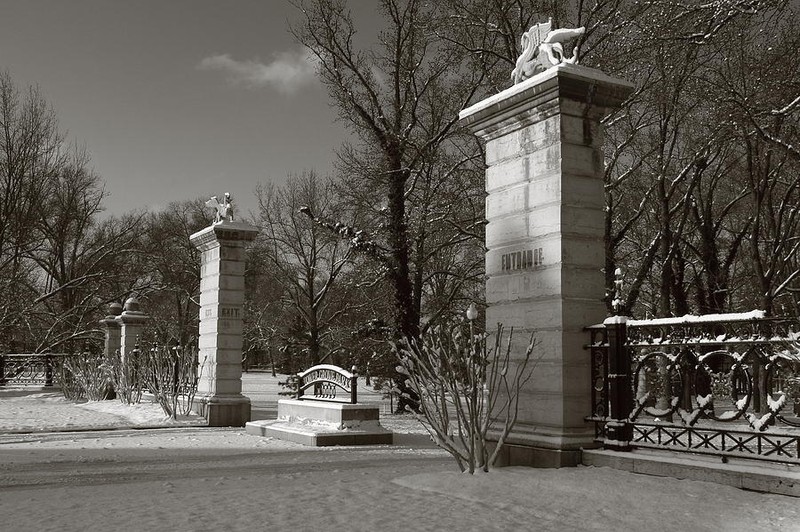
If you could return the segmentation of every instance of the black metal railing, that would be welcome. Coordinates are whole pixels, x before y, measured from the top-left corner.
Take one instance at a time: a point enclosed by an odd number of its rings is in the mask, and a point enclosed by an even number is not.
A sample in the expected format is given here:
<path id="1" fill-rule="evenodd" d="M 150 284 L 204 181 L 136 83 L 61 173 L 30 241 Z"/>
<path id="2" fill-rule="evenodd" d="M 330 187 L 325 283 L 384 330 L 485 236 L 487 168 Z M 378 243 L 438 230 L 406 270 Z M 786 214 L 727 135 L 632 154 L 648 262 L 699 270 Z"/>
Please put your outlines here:
<path id="1" fill-rule="evenodd" d="M 705 453 L 737 455 L 792 462 L 800 462 L 800 337 L 798 320 L 729 316 L 720 319 L 698 318 L 635 321 L 612 317 L 605 324 L 589 327 L 592 386 L 592 414 L 588 419 L 595 422 L 597 439 L 610 449 L 627 450 L 636 447 L 651 447 Z"/>
<path id="2" fill-rule="evenodd" d="M 54 385 L 54 377 L 57 368 L 66 354 L 42 353 L 40 354 L 0 354 L 0 386 L 10 385 L 21 386 L 33 385 L 50 387 Z"/>

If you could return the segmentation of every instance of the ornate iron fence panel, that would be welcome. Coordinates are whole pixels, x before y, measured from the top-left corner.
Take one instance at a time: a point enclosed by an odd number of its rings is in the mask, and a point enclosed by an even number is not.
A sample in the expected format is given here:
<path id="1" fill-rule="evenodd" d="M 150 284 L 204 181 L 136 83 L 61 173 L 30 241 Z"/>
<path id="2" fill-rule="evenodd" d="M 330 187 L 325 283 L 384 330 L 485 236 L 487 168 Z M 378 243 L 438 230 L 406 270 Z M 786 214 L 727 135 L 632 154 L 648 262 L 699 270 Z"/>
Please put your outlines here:
<path id="1" fill-rule="evenodd" d="M 633 426 L 634 435 L 633 442 L 637 447 L 666 448 L 674 450 L 720 455 L 743 456 L 751 458 L 761 458 L 780 461 L 800 461 L 800 434 L 787 434 L 706 427 L 695 427 L 642 423 L 636 422 Z"/>
<path id="2" fill-rule="evenodd" d="M 800 462 L 800 343 L 799 324 L 796 320 L 755 318 L 714 320 L 696 318 L 641 321 L 625 320 L 589 328 L 592 384 L 592 415 L 588 418 L 596 423 L 596 439 L 614 443 L 606 447 L 624 450 L 627 446 L 659 448 L 682 451 L 753 457 L 779 461 Z M 627 375 L 609 375 L 610 366 L 621 367 L 616 358 L 628 357 L 630 368 Z M 610 393 L 610 386 L 623 376 L 631 395 L 621 396 Z M 621 415 L 613 416 L 615 396 L 630 403 L 617 410 Z M 608 338 L 623 334 L 625 342 L 615 348 Z M 627 431 L 619 432 L 622 425 L 627 426 Z M 622 444 L 619 434 L 626 434 Z"/>
<path id="3" fill-rule="evenodd" d="M 60 362 L 64 355 L 60 354 L 44 353 L 46 354 L 10 354 L 0 355 L 0 386 L 6 385 L 25 386 L 29 385 L 46 386 L 53 386 L 55 370 Z"/>

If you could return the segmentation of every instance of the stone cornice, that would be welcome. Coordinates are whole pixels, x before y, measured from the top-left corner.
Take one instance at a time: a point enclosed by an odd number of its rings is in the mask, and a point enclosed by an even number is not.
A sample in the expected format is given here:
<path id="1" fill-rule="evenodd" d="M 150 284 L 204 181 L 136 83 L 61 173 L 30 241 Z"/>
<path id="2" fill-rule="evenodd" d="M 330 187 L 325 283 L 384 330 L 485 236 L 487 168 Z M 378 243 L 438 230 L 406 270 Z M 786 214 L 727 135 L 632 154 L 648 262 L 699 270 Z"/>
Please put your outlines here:
<path id="1" fill-rule="evenodd" d="M 560 64 L 536 75 L 472 106 L 461 111 L 459 115 L 460 122 L 476 134 L 486 139 L 490 139 L 519 125 L 521 127 L 525 122 L 520 118 L 527 113 L 535 111 L 546 116 L 559 112 L 559 102 L 565 99 L 588 105 L 604 114 L 610 110 L 619 107 L 634 89 L 633 85 L 626 81 L 611 77 L 598 70 L 573 64 Z"/>
<path id="2" fill-rule="evenodd" d="M 191 235 L 190 240 L 196 248 L 211 247 L 208 245 L 221 241 L 229 241 L 233 242 L 240 241 L 247 242 L 252 241 L 259 232 L 258 228 L 245 223 L 224 221 L 210 226 Z"/>
<path id="3" fill-rule="evenodd" d="M 142 312 L 138 311 L 125 311 L 120 315 L 113 319 L 119 324 L 130 324 L 132 325 L 143 324 L 149 321 L 150 317 Z"/>

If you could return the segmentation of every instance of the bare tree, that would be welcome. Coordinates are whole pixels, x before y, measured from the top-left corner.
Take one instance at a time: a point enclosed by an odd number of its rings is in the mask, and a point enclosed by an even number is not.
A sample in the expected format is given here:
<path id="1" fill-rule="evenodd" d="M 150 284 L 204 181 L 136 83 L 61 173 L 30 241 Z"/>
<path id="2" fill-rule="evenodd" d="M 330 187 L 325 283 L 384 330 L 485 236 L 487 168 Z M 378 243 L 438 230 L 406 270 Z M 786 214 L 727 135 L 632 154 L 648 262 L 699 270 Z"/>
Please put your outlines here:
<path id="1" fill-rule="evenodd" d="M 310 49 L 319 60 L 319 73 L 343 119 L 360 141 L 360 146 L 346 146 L 341 153 L 342 169 L 358 203 L 374 205 L 364 210 L 375 214 L 371 231 L 381 245 L 381 256 L 394 292 L 396 330 L 399 335 L 415 337 L 419 334 L 421 287 L 414 279 L 424 279 L 425 271 L 414 271 L 414 246 L 420 244 L 420 239 L 409 226 L 414 193 L 419 189 L 419 180 L 453 178 L 458 171 L 447 172 L 446 165 L 433 170 L 436 157 L 457 134 L 458 111 L 474 97 L 484 75 L 479 70 L 463 68 L 466 54 L 441 45 L 433 31 L 437 23 L 434 7 L 416 0 L 385 0 L 379 4 L 386 25 L 379 35 L 379 44 L 371 49 L 359 49 L 356 44 L 356 29 L 346 5 L 341 1 L 315 0 L 298 5 L 304 19 L 292 29 L 298 39 Z M 475 155 L 471 153 L 457 159 L 456 169 L 474 160 Z M 428 221 L 423 212 L 420 223 Z"/>
<path id="2" fill-rule="evenodd" d="M 784 312 L 796 312 L 800 289 L 800 216 L 797 206 L 800 201 L 800 153 L 796 148 L 800 139 L 798 96 L 800 89 L 800 40 L 791 22 L 797 17 L 797 5 L 787 4 L 786 9 L 762 13 L 759 25 L 738 27 L 737 39 L 731 44 L 728 60 L 714 71 L 713 83 L 720 89 L 719 105 L 727 112 L 725 124 L 734 132 L 741 157 L 742 182 L 749 193 L 748 204 L 749 231 L 747 237 L 750 259 L 742 272 L 756 280 L 749 286 L 758 286 L 750 302 L 770 313 L 776 311 L 776 304 Z M 772 28 L 768 33 L 762 30 L 766 27 Z"/>
<path id="3" fill-rule="evenodd" d="M 98 219 L 105 194 L 101 180 L 89 168 L 90 160 L 86 150 L 68 145 L 60 131 L 55 113 L 35 87 L 24 93 L 17 89 L 7 72 L 0 76 L 0 285 L 5 296 L 0 304 L 1 348 L 43 351 L 58 348 L 71 349 L 100 335 L 95 324 L 105 303 L 122 295 L 113 291 L 113 286 L 123 271 L 120 267 L 122 257 L 134 248 L 136 217 Z"/>
<path id="4" fill-rule="evenodd" d="M 718 309 L 731 302 L 723 296 L 741 254 L 743 226 L 735 217 L 747 199 L 742 187 L 720 187 L 720 172 L 733 167 L 741 152 L 730 147 L 736 142 L 718 111 L 718 87 L 711 80 L 715 67 L 727 63 L 730 47 L 740 38 L 742 28 L 763 23 L 761 12 L 774 12 L 779 3 L 727 1 L 691 6 L 669 0 L 645 3 L 616 2 L 618 13 L 604 11 L 610 3 L 597 2 L 589 9 L 609 14 L 602 26 L 617 28 L 618 34 L 605 37 L 600 45 L 587 46 L 586 63 L 598 62 L 607 70 L 637 82 L 637 88 L 623 109 L 607 120 L 609 162 L 606 174 L 607 289 L 612 292 L 614 272 L 619 264 L 625 268 L 628 276 L 627 310 L 663 315 L 682 314 L 693 310 L 693 300 L 705 310 Z"/>
<path id="5" fill-rule="evenodd" d="M 30 88 L 25 92 L 20 91 L 7 72 L 0 72 L 0 288 L 5 296 L 0 304 L 0 330 L 3 338 L 13 339 L 17 330 L 23 326 L 21 303 L 33 296 L 27 288 L 37 278 L 34 269 L 25 259 L 26 252 L 38 245 L 38 235 L 34 229 L 38 206 L 48 194 L 51 176 L 57 173 L 63 159 L 60 149 L 64 139 L 58 128 L 58 122 L 54 111 L 47 103 L 37 88 Z M 12 344 L 5 348 L 15 348 Z"/>
<path id="6" fill-rule="evenodd" d="M 142 244 L 140 263 L 138 267 L 139 275 L 137 290 L 146 298 L 158 339 L 162 343 L 172 340 L 183 346 L 187 345 L 197 334 L 199 314 L 200 266 L 200 253 L 189 240 L 190 235 L 210 225 L 213 218 L 203 199 L 197 199 L 171 203 L 162 211 L 149 214 L 144 221 L 144 238 Z"/>
<path id="7" fill-rule="evenodd" d="M 290 176 L 285 186 L 280 188 L 274 186 L 260 187 L 257 191 L 259 203 L 258 224 L 262 232 L 256 247 L 267 261 L 269 270 L 282 286 L 283 297 L 288 301 L 284 311 L 299 324 L 300 341 L 311 365 L 317 364 L 329 358 L 337 346 L 331 341 L 337 325 L 360 302 L 346 294 L 336 293 L 348 290 L 339 282 L 351 265 L 352 248 L 334 235 L 313 223 L 300 209 L 309 209 L 321 216 L 344 216 L 347 210 L 342 203 L 336 201 L 332 183 L 318 177 L 312 170 L 298 175 Z"/>

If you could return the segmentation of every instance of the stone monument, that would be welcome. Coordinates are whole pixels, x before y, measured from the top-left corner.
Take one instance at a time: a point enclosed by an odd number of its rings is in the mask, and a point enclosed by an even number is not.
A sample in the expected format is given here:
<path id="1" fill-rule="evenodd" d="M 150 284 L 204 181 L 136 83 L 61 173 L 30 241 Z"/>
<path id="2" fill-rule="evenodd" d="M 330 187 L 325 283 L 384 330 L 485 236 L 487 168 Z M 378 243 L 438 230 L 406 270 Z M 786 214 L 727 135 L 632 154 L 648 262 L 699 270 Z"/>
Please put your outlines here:
<path id="1" fill-rule="evenodd" d="M 222 204 L 214 197 L 206 203 L 217 210 L 214 224 L 192 235 L 189 240 L 201 253 L 200 316 L 199 331 L 199 379 L 194 409 L 207 419 L 209 426 L 244 426 L 250 419 L 250 400 L 241 394 L 244 285 L 245 259 L 245 245 L 256 237 L 258 229 L 248 224 L 234 221 L 230 195 L 226 193 Z"/>
<path id="2" fill-rule="evenodd" d="M 593 445 L 594 428 L 583 420 L 590 410 L 590 358 L 584 347 L 587 336 L 582 329 L 605 319 L 604 290 L 604 167 L 602 118 L 622 103 L 634 89 L 631 84 L 577 64 L 577 57 L 566 57 L 561 44 L 584 33 L 582 28 L 550 31 L 550 24 L 533 26 L 522 42 L 528 45 L 511 75 L 517 84 L 460 112 L 460 122 L 486 142 L 486 247 L 486 270 L 487 330 L 492 330 L 498 322 L 517 331 L 515 353 L 521 359 L 530 331 L 538 338 L 534 357 L 540 356 L 532 378 L 521 392 L 519 418 L 501 454 L 500 465 L 566 466 L 580 463 L 580 448 Z"/>
<path id="3" fill-rule="evenodd" d="M 354 367 L 351 372 L 337 366 L 324 364 L 312 367 L 294 376 L 295 393 L 293 399 L 280 399 L 278 403 L 278 419 L 250 422 L 246 424 L 246 432 L 254 435 L 267 436 L 312 446 L 393 444 L 393 433 L 380 426 L 379 406 L 359 403 L 357 399 L 357 375 Z M 337 399 L 337 390 L 342 391 L 347 395 L 342 399 Z"/>

